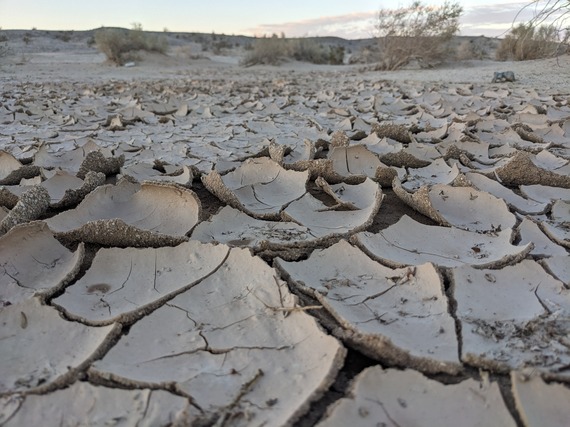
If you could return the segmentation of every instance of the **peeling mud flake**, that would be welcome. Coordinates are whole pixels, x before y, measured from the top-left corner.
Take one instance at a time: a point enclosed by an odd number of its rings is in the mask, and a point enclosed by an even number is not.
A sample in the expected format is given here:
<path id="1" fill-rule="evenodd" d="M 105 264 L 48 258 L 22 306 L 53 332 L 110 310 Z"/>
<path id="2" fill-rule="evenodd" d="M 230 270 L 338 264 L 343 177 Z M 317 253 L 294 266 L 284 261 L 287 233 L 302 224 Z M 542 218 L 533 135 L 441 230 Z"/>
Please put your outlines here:
<path id="1" fill-rule="evenodd" d="M 61 425 L 62 419 L 65 425 L 84 425 L 105 427 L 110 425 L 126 427 L 133 426 L 141 426 L 192 425 L 199 417 L 198 410 L 189 405 L 188 400 L 165 391 L 144 389 L 140 390 L 128 390 L 114 389 L 93 385 L 83 382 L 76 382 L 72 386 L 43 395 L 31 395 L 25 396 L 18 410 L 2 425 L 7 427 L 30 426 L 50 426 Z"/>
<path id="2" fill-rule="evenodd" d="M 8 393 L 43 390 L 63 384 L 75 375 L 78 368 L 84 367 L 87 362 L 96 355 L 98 350 L 108 338 L 116 332 L 115 326 L 95 328 L 64 320 L 54 307 L 42 305 L 34 298 L 0 309 L 0 342 L 0 395 Z"/>
<path id="3" fill-rule="evenodd" d="M 192 234 L 191 239 L 207 243 L 213 243 L 217 242 L 226 244 L 230 246 L 248 247 L 254 250 L 292 248 L 303 246 L 316 245 L 321 240 L 313 235 L 308 228 L 293 222 L 284 222 L 266 221 L 253 218 L 240 211 L 229 206 L 225 206 L 208 221 L 204 221 L 197 225 Z"/>
<path id="4" fill-rule="evenodd" d="M 517 228 L 520 236 L 520 245 L 526 245 L 532 242 L 534 247 L 529 254 L 542 257 L 547 256 L 561 256 L 567 253 L 565 249 L 551 240 L 550 238 L 543 233 L 538 225 L 529 218 L 524 218 Z"/>
<path id="5" fill-rule="evenodd" d="M 196 241 L 184 243 L 175 247 L 137 249 L 133 248 L 118 249 L 120 248 L 99 249 L 90 268 L 82 278 L 66 289 L 64 294 L 53 300 L 54 305 L 62 308 L 69 316 L 94 325 L 103 324 L 124 320 L 131 321 L 133 317 L 142 316 L 145 311 L 156 306 L 177 292 L 195 285 L 213 273 L 223 263 L 228 252 L 228 248 L 221 245 L 202 244 Z"/>
<path id="6" fill-rule="evenodd" d="M 190 187 L 193 179 L 194 178 L 192 170 L 186 166 L 182 166 L 176 169 L 174 173 L 162 172 L 156 169 L 154 164 L 146 163 L 138 163 L 121 168 L 121 176 L 128 176 L 139 182 L 149 181 L 170 182 L 178 184 L 183 186 Z"/>
<path id="7" fill-rule="evenodd" d="M 380 186 L 368 178 L 363 183 L 355 185 L 344 184 L 333 187 L 329 187 L 330 191 L 335 192 L 340 203 L 332 208 L 327 206 L 308 193 L 299 200 L 292 203 L 282 213 L 283 220 L 292 221 L 307 227 L 315 237 L 340 236 L 360 231 L 366 228 L 371 224 L 381 205 L 383 196 Z M 351 207 L 358 209 L 344 210 L 350 202 Z"/>
<path id="8" fill-rule="evenodd" d="M 172 384 L 189 394 L 206 415 L 222 424 L 226 422 L 232 425 L 289 425 L 306 411 L 310 402 L 320 397 L 333 381 L 344 359 L 345 350 L 337 340 L 323 332 L 314 319 L 297 306 L 295 297 L 288 291 L 286 284 L 277 279 L 275 270 L 245 249 L 232 248 L 225 263 L 213 274 L 187 291 L 179 295 L 133 325 L 130 330 L 102 359 L 94 363 L 90 371 L 90 377 L 105 379 L 132 387 Z"/>
<path id="9" fill-rule="evenodd" d="M 437 159 L 428 166 L 424 168 L 414 169 L 410 168 L 407 173 L 406 180 L 403 184 L 403 187 L 408 191 L 414 191 L 425 185 L 444 184 L 450 184 L 459 176 L 459 171 L 456 165 L 449 167 L 443 158 Z"/>
<path id="10" fill-rule="evenodd" d="M 570 408 L 568 404 L 570 400 L 570 390 L 561 384 L 553 383 L 547 384 L 538 375 L 526 372 L 521 372 L 513 371 L 511 374 L 513 393 L 516 405 L 525 427 L 538 427 L 542 426 L 557 427 L 566 427 L 570 419 Z"/>
<path id="11" fill-rule="evenodd" d="M 521 185 L 520 187 L 521 193 L 530 199 L 549 204 L 557 200 L 565 200 L 570 201 L 570 188 L 564 188 L 542 185 Z"/>
<path id="12" fill-rule="evenodd" d="M 15 304 L 22 300 L 27 299 L 35 295 L 42 295 L 46 296 L 54 293 L 71 280 L 78 271 L 82 261 L 84 251 L 82 243 L 75 252 L 71 252 L 59 243 L 43 222 L 34 222 L 15 227 L 6 234 L 0 238 L 0 306 L 8 304 Z"/>
<path id="13" fill-rule="evenodd" d="M 16 171 L 22 167 L 22 163 L 16 159 L 13 155 L 5 151 L 0 151 L 0 181 L 5 180 L 12 172 Z"/>
<path id="14" fill-rule="evenodd" d="M 44 181 L 41 185 L 47 189 L 50 196 L 50 204 L 52 208 L 60 209 L 78 204 L 92 191 L 99 186 L 103 185 L 106 179 L 105 174 L 98 172 L 88 172 L 83 180 L 67 173 L 59 170 L 55 175 Z"/>
<path id="15" fill-rule="evenodd" d="M 453 318 L 448 314 L 448 304 L 441 279 L 433 265 L 427 264 L 416 267 L 392 270 L 375 262 L 344 240 L 326 249 L 314 251 L 308 260 L 299 262 L 287 262 L 280 259 L 275 260 L 277 268 L 289 277 L 295 287 L 319 301 L 336 322 L 332 329 L 333 334 L 355 347 L 370 357 L 398 366 L 408 366 L 427 372 L 439 372 L 456 373 L 461 369 L 458 357 L 458 346 Z"/>
<path id="16" fill-rule="evenodd" d="M 518 185 L 540 185 L 570 189 L 570 176 L 566 173 L 557 173 L 548 169 L 544 169 L 544 165 L 537 157 L 525 152 L 518 151 L 508 163 L 496 169 L 495 173 L 502 183 L 513 186 Z"/>
<path id="17" fill-rule="evenodd" d="M 375 178 L 385 170 L 390 169 L 391 178 L 397 175 L 396 170 L 381 163 L 377 155 L 369 150 L 366 145 L 355 145 L 351 146 L 338 146 L 333 148 L 329 154 L 329 158 L 332 162 L 333 176 L 338 174 L 337 180 L 339 178 L 344 181 L 358 177 L 362 179 L 366 177 Z"/>
<path id="18" fill-rule="evenodd" d="M 510 206 L 518 212 L 522 214 L 533 215 L 544 213 L 548 209 L 548 204 L 538 202 L 521 197 L 498 182 L 491 179 L 481 174 L 475 173 L 467 173 L 466 178 L 478 189 L 489 193 L 496 197 L 501 198 Z"/>
<path id="19" fill-rule="evenodd" d="M 90 151 L 85 157 L 79 168 L 77 175 L 79 178 L 84 179 L 89 171 L 104 173 L 107 176 L 115 175 L 120 172 L 120 168 L 124 165 L 125 159 L 124 155 L 117 157 L 105 157 L 103 153 L 99 151 Z"/>
<path id="20" fill-rule="evenodd" d="M 11 154 L 4 151 L 0 150 L 0 185 L 15 185 L 20 183 L 22 179 L 29 179 L 38 175 L 40 171 L 38 167 L 30 165 L 24 165 Z"/>
<path id="21" fill-rule="evenodd" d="M 405 215 L 397 223 L 375 234 L 368 232 L 363 232 L 354 236 L 352 240 L 371 257 L 386 265 L 393 267 L 402 267 L 410 265 L 417 265 L 430 262 L 443 267 L 455 267 L 465 265 L 471 265 L 477 268 L 498 267 L 514 262 L 522 260 L 532 248 L 532 243 L 527 243 L 522 246 L 515 246 L 511 244 L 512 230 L 508 229 L 498 232 L 496 236 L 468 231 L 452 227 L 429 226 L 420 223 Z"/>
<path id="22" fill-rule="evenodd" d="M 302 172 L 290 171 L 284 169 L 274 161 L 268 158 L 247 159 L 242 165 L 234 171 L 222 176 L 215 171 L 201 178 L 206 188 L 226 203 L 256 218 L 277 220 L 284 207 L 293 201 L 298 199 L 306 193 L 306 186 L 309 176 L 309 171 Z"/>
<path id="23" fill-rule="evenodd" d="M 372 367 L 365 370 L 355 378 L 349 396 L 340 400 L 329 409 L 325 419 L 318 424 L 319 427 L 348 426 L 355 427 L 377 425 L 396 427 L 412 426 L 433 427 L 447 426 L 466 427 L 480 427 L 489 426 L 516 427 L 516 424 L 503 401 L 498 384 L 484 379 L 480 381 L 469 379 L 455 385 L 445 385 L 425 377 L 416 371 L 408 370 L 401 371 Z"/>
<path id="24" fill-rule="evenodd" d="M 567 288 L 570 288 L 570 255 L 568 254 L 566 255 L 561 255 L 548 258 L 541 260 L 541 264 L 545 267 L 547 271 L 554 275 L 557 279 L 563 282 Z"/>
<path id="25" fill-rule="evenodd" d="M 471 187 L 454 187 L 440 184 L 429 187 L 424 186 L 414 193 L 407 192 L 402 186 L 398 179 L 394 179 L 393 187 L 396 194 L 404 202 L 419 212 L 429 217 L 441 225 L 454 226 L 468 231 L 487 232 L 495 232 L 514 227 L 516 223 L 516 218 L 509 210 L 505 202 L 488 193 L 477 190 Z"/>
<path id="26" fill-rule="evenodd" d="M 47 190 L 50 200 L 50 208 L 59 209 L 78 204 L 88 194 L 97 187 L 104 184 L 106 179 L 105 174 L 93 172 L 88 172 L 85 181 L 64 171 L 58 170 L 52 174 L 49 170 L 50 177 L 42 182 L 42 179 L 39 175 L 33 185 L 39 185 Z M 21 195 L 31 188 L 29 181 L 16 186 L 6 186 L 0 187 L 0 204 L 12 208 L 17 204 Z"/>
<path id="27" fill-rule="evenodd" d="M 570 201 L 557 200 L 553 205 L 551 211 L 551 219 L 547 221 L 543 221 L 540 223 L 541 227 L 548 236 L 550 238 L 559 244 L 569 249 L 570 249 Z"/>
<path id="28" fill-rule="evenodd" d="M 34 157 L 34 165 L 48 169 L 59 168 L 71 174 L 77 174 L 77 176 L 83 179 L 89 171 L 104 172 L 107 176 L 118 172 L 120 167 L 124 161 L 124 157 L 118 158 L 112 157 L 112 153 L 109 149 L 98 146 L 92 139 L 80 147 L 76 147 L 70 150 L 62 150 L 63 152 L 51 153 L 48 145 L 42 143 Z"/>
<path id="29" fill-rule="evenodd" d="M 156 246 L 162 244 L 178 244 L 185 240 L 185 234 L 191 231 L 198 222 L 202 205 L 197 196 L 191 190 L 170 184 L 146 182 L 141 185 L 122 179 L 116 186 L 106 185 L 98 188 L 87 196 L 77 208 L 62 213 L 46 220 L 50 229 L 63 238 L 101 244 L 119 246 Z"/>
<path id="30" fill-rule="evenodd" d="M 37 219 L 47 211 L 50 201 L 49 195 L 46 189 L 40 186 L 32 187 L 21 195 L 18 202 L 2 220 L 0 223 L 0 235 L 6 232 L 16 225 L 28 222 Z"/>
<path id="31" fill-rule="evenodd" d="M 292 149 L 291 148 L 277 143 L 273 141 L 271 141 L 268 148 L 271 159 L 282 165 L 287 169 L 291 169 L 299 171 L 306 170 L 310 163 L 314 159 L 316 152 L 316 146 L 309 140 L 305 138 L 303 145 L 299 144 Z"/>
<path id="32" fill-rule="evenodd" d="M 452 291 L 457 304 L 456 314 L 461 326 L 462 340 L 462 360 L 471 365 L 499 372 L 505 372 L 512 369 L 532 368 L 548 377 L 569 379 L 568 368 L 570 361 L 567 339 L 570 329 L 570 290 L 566 289 L 563 283 L 546 273 L 537 262 L 525 259 L 519 264 L 498 270 L 477 270 L 470 267 L 455 268 L 452 272 Z"/>

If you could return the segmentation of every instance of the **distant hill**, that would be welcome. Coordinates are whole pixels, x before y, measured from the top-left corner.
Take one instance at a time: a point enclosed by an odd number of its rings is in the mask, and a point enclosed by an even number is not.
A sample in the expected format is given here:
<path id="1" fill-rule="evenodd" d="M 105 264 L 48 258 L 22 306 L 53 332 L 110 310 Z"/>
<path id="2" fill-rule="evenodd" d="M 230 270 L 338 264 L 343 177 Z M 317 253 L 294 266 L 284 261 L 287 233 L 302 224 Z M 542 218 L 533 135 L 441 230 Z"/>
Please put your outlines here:
<path id="1" fill-rule="evenodd" d="M 95 51 L 95 33 L 98 29 L 83 31 L 59 31 L 35 29 L 31 30 L 0 30 L 0 42 L 7 46 L 15 54 L 47 53 L 52 52 L 68 51 L 77 53 Z M 188 48 L 195 56 L 203 52 L 218 55 L 239 55 L 252 46 L 257 38 L 240 35 L 231 35 L 211 33 L 179 32 L 147 32 L 154 34 L 159 34 L 167 38 L 168 44 L 172 50 Z M 355 58 L 363 52 L 373 51 L 377 43 L 374 38 L 351 40 L 330 36 L 328 37 L 308 37 L 307 39 L 326 47 L 342 46 L 347 54 Z M 475 51 L 480 53 L 480 57 L 462 59 L 494 59 L 494 52 L 499 44 L 500 39 L 481 36 L 477 37 L 469 36 L 455 36 L 450 45 L 450 51 L 457 51 L 461 45 L 466 46 L 472 45 Z"/>

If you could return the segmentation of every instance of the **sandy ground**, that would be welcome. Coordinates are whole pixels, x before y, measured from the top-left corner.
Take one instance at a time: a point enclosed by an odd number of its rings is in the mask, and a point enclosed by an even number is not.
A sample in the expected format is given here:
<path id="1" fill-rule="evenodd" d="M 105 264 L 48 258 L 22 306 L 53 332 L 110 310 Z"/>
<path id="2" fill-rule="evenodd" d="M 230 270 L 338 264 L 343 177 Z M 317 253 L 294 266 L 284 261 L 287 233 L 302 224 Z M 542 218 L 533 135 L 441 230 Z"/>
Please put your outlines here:
<path id="1" fill-rule="evenodd" d="M 185 85 L 200 87 L 203 96 L 210 95 L 222 103 L 225 89 L 247 100 L 248 94 L 239 93 L 241 86 L 257 94 L 265 89 L 263 85 L 273 85 L 268 92 L 275 90 L 275 98 L 279 98 L 279 90 L 295 81 L 303 82 L 287 91 L 287 96 L 311 99 L 329 95 L 334 101 L 331 108 L 346 108 L 333 105 L 339 99 L 346 105 L 350 103 L 352 85 L 360 91 L 381 87 L 383 81 L 389 89 L 404 87 L 410 90 L 420 88 L 426 92 L 463 86 L 481 95 L 485 90 L 532 94 L 520 102 L 529 105 L 540 103 L 542 98 L 559 96 L 567 100 L 570 93 L 570 56 L 525 62 L 463 61 L 425 70 L 409 69 L 393 72 L 372 71 L 366 66 L 320 66 L 295 62 L 286 63 L 279 67 L 259 66 L 244 68 L 239 66 L 239 56 L 217 56 L 209 54 L 200 59 L 188 59 L 181 51 L 174 51 L 167 55 L 147 55 L 131 67 L 117 67 L 107 64 L 103 55 L 91 50 L 71 48 L 67 51 L 51 52 L 34 52 L 6 57 L 0 64 L 0 82 L 3 91 L 22 91 L 24 104 L 29 93 L 37 96 L 45 88 L 46 99 L 65 99 L 62 88 L 74 88 L 71 97 L 86 94 L 91 86 L 107 97 L 105 108 L 125 101 L 120 97 L 128 95 L 130 100 L 162 96 Z M 344 365 L 333 378 L 327 378 L 325 390 L 318 390 L 319 399 L 311 405 L 306 415 L 295 421 L 298 426 L 313 426 L 322 419 L 330 404 L 346 396 L 352 380 L 366 368 L 380 365 L 367 355 L 367 349 L 361 352 L 362 344 L 356 343 L 349 351 Z M 406 214 L 424 224 L 434 225 L 433 220 L 417 212 L 401 201 L 390 188 L 384 188 L 385 197 L 379 213 L 366 230 L 377 232 L 395 224 Z M 512 379 L 506 371 L 491 374 L 500 389 L 507 408 L 501 416 L 513 418 L 505 424 L 522 426 L 527 420 L 525 413 L 516 406 Z M 453 368 L 431 371 L 429 367 L 424 370 L 429 378 L 448 385 L 469 379 L 484 382 L 476 368 L 466 366 L 458 374 Z M 196 179 L 193 188 L 202 202 L 202 221 L 212 218 L 224 204 Z M 223 419 L 220 425 L 245 425 L 245 421 L 237 416 L 239 399 L 227 406 L 228 419 Z M 490 84 L 494 71 L 513 71 L 518 79 L 515 83 Z M 87 257 L 81 269 L 80 277 L 89 267 L 97 251 L 104 245 L 90 243 L 87 247 Z M 0 425 L 13 408 L 14 400 L 0 400 Z M 240 397 L 253 390 L 259 375 L 255 374 L 238 389 Z M 98 384 L 120 384 L 129 388 L 139 387 L 99 374 Z M 144 135 L 137 131 L 130 134 L 128 130 L 120 136 L 131 143 L 143 141 Z M 11 140 L 22 144 L 27 136 L 14 133 L 11 137 L 3 135 L 3 146 Z M 208 120 L 207 116 L 195 116 L 186 131 Z M 153 93 L 122 93 L 122 81 L 132 91 L 148 89 Z M 325 316 L 318 316 L 322 324 L 330 328 L 334 320 Z M 105 137 L 101 137 L 102 143 L 117 147 L 120 143 Z M 213 163 L 201 163 L 192 159 L 192 166 L 206 169 Z M 361 419 L 366 418 L 368 409 L 362 407 L 355 411 Z M 175 390 L 178 397 L 185 395 L 174 387 L 161 385 L 160 390 Z M 171 126 L 164 133 L 164 139 L 171 138 L 175 131 Z M 270 262 L 276 258 L 275 254 L 265 253 L 263 259 Z M 304 304 L 316 304 L 316 300 L 305 295 Z M 234 151 L 227 161 L 234 161 L 240 154 Z M 267 409 L 278 401 L 270 399 L 265 401 Z M 449 287 L 451 278 L 447 275 L 442 285 Z M 563 384 L 560 393 L 568 393 L 568 386 Z M 291 115 L 291 126 L 296 127 L 295 116 Z M 122 335 L 136 338 L 136 331 Z M 157 139 L 161 136 L 159 132 L 148 136 Z M 528 411 L 538 413 L 540 409 L 533 407 Z M 34 141 L 43 139 L 35 132 Z M 309 254 L 303 254 L 297 259 L 304 259 Z M 257 119 L 254 112 L 248 118 Z M 179 96 L 189 98 L 190 93 Z M 319 192 L 311 187 L 312 194 Z M 398 425 L 388 416 L 393 425 Z"/>
<path id="2" fill-rule="evenodd" d="M 91 49 L 72 50 L 68 51 L 13 54 L 3 60 L 0 64 L 0 76 L 5 79 L 15 78 L 20 81 L 99 81 L 107 79 L 161 79 L 194 76 L 218 76 L 226 78 L 228 72 L 234 79 L 254 77 L 256 73 L 262 72 L 277 75 L 300 73 L 322 72 L 374 80 L 412 81 L 419 82 L 482 84 L 490 83 L 495 71 L 514 71 L 517 78 L 517 86 L 539 89 L 566 90 L 570 76 L 570 56 L 566 55 L 556 58 L 519 62 L 500 62 L 488 60 L 472 60 L 460 61 L 443 64 L 433 69 L 409 69 L 392 72 L 368 71 L 372 66 L 357 65 L 345 66 L 325 66 L 295 62 L 286 63 L 279 67 L 267 66 L 257 66 L 245 68 L 239 66 L 240 56 L 232 55 L 217 55 L 205 52 L 202 59 L 188 59 L 186 54 L 177 49 L 166 55 L 147 55 L 133 67 L 118 67 L 106 64 L 104 55 Z"/>

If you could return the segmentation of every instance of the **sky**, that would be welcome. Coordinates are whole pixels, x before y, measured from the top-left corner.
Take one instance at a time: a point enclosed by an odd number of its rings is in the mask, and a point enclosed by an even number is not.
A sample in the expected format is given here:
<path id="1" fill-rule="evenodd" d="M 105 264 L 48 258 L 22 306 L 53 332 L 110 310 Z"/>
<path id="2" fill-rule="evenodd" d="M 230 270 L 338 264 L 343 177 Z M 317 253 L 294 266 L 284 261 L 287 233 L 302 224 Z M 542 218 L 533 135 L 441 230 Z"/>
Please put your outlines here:
<path id="1" fill-rule="evenodd" d="M 412 3 L 395 0 L 289 0 L 285 1 L 249 0 L 243 1 L 227 0 L 8 0 L 0 0 L 0 29 L 85 30 L 103 27 L 118 27 L 131 28 L 133 23 L 140 23 L 145 30 L 153 31 L 196 32 L 256 36 L 285 33 L 287 37 L 320 36 L 337 36 L 349 39 L 373 37 L 375 17 L 381 8 L 391 9 Z M 511 26 L 517 14 L 528 2 L 517 0 L 468 0 L 459 3 L 465 8 L 461 21 L 461 35 L 503 36 Z M 444 2 L 436 0 L 424 0 L 423 4 L 438 5 Z M 530 18 L 531 7 L 519 19 Z"/>

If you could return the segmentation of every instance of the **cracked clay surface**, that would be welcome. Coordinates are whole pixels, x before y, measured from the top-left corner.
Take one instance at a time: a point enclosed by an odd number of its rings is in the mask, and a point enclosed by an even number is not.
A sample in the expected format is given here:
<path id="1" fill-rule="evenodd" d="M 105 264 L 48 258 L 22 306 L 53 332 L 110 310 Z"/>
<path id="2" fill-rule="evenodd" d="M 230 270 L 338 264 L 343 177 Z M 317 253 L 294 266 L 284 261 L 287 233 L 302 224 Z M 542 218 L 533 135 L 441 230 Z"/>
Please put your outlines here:
<path id="1" fill-rule="evenodd" d="M 1 73 L 0 119 L 0 426 L 64 425 L 171 426 L 510 426 L 568 425 L 570 383 L 570 93 L 567 87 L 525 84 L 525 76 L 513 84 L 396 78 L 352 67 L 291 70 L 201 63 L 155 75 L 144 66 L 112 70 L 93 63 L 93 69 L 115 76 L 111 80 L 84 69 L 65 79 Z"/>

